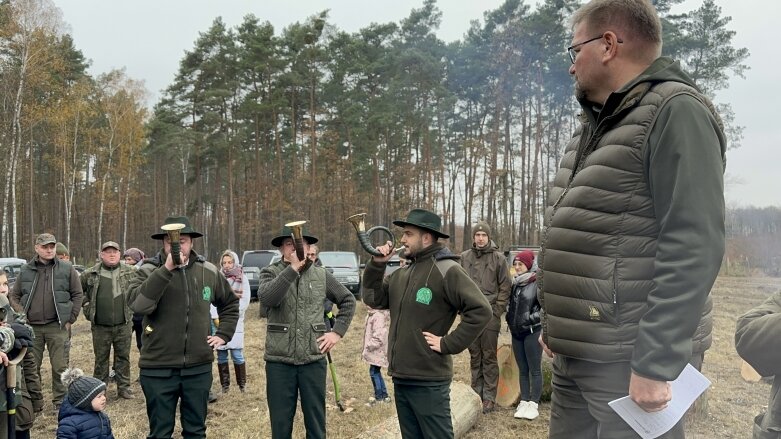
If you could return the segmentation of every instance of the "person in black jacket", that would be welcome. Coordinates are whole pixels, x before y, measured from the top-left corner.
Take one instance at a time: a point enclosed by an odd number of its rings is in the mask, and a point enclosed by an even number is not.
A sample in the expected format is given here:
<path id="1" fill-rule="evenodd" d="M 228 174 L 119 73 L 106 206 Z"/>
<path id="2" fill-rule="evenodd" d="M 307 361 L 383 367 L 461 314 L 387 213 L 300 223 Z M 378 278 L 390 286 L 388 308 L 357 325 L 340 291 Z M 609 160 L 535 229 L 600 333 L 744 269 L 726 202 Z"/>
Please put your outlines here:
<path id="1" fill-rule="evenodd" d="M 513 287 L 506 317 L 512 337 L 512 347 L 516 361 L 520 368 L 521 400 L 514 415 L 515 418 L 532 420 L 539 416 L 538 407 L 542 391 L 542 378 L 541 367 L 542 347 L 538 341 L 541 329 L 540 316 L 541 307 L 537 299 L 536 273 L 529 270 L 533 265 L 534 255 L 530 250 L 520 251 L 514 258 L 513 265 L 516 275 L 513 281 Z"/>

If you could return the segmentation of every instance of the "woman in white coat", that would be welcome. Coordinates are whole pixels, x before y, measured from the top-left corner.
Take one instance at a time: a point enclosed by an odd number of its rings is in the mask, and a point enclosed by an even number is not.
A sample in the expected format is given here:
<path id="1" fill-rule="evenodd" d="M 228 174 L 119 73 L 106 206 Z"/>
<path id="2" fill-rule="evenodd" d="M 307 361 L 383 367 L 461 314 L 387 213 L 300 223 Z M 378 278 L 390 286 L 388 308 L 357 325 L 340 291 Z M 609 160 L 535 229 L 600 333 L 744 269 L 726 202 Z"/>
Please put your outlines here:
<path id="1" fill-rule="evenodd" d="M 243 355 L 244 333 L 244 316 L 250 302 L 250 291 L 249 282 L 238 262 L 237 254 L 229 249 L 222 253 L 220 264 L 222 272 L 239 300 L 239 318 L 233 338 L 226 344 L 217 348 L 217 361 L 220 381 L 223 393 L 227 393 L 230 386 L 230 370 L 228 362 L 228 353 L 230 353 L 234 366 L 237 384 L 241 392 L 245 392 L 246 382 L 246 373 L 245 360 Z M 212 304 L 211 311 L 211 316 L 216 325 L 220 324 L 216 309 Z"/>

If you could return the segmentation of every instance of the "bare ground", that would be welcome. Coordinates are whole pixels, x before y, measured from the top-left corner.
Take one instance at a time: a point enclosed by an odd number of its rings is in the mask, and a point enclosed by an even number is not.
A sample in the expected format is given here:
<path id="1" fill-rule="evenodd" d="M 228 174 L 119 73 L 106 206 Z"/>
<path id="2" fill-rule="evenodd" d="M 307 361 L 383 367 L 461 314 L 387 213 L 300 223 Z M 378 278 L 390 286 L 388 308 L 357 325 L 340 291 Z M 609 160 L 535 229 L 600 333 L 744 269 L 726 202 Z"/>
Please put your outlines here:
<path id="1" fill-rule="evenodd" d="M 759 278 L 719 278 L 714 289 L 714 344 L 706 356 L 703 372 L 713 383 L 703 409 L 687 423 L 687 438 L 751 438 L 752 418 L 765 409 L 770 388 L 767 383 L 745 383 L 740 376 L 740 360 L 734 350 L 733 334 L 737 317 L 781 288 L 781 279 Z M 232 438 L 262 438 L 270 436 L 265 399 L 265 377 L 262 346 L 265 338 L 264 319 L 258 319 L 258 305 L 255 301 L 247 312 L 245 357 L 248 365 L 248 388 L 246 394 L 239 393 L 234 383 L 229 393 L 210 406 L 207 424 L 209 437 Z M 348 405 L 348 412 L 341 413 L 334 404 L 332 382 L 328 382 L 327 430 L 330 437 L 350 438 L 396 413 L 393 404 L 380 404 L 369 407 L 363 405 L 373 393 L 367 366 L 360 358 L 365 307 L 359 305 L 351 330 L 332 353 L 341 385 L 342 400 Z M 532 422 L 513 419 L 513 408 L 504 408 L 482 417 L 466 438 L 547 438 L 547 424 L 550 416 L 549 403 L 540 405 L 540 417 Z M 109 413 L 116 438 L 144 438 L 148 430 L 143 394 L 137 381 L 137 352 L 134 348 L 131 359 L 133 383 L 132 387 L 138 397 L 134 400 L 117 400 L 115 386 L 109 385 Z M 71 365 L 82 368 L 88 373 L 92 372 L 94 362 L 88 323 L 81 318 L 74 326 Z M 47 406 L 33 428 L 32 437 L 52 437 L 56 428 L 56 416 L 50 401 L 51 380 L 48 360 L 44 360 L 42 375 Z M 454 357 L 455 379 L 469 383 L 469 358 L 466 352 Z M 300 411 L 296 417 L 294 438 L 305 437 Z M 509 333 L 502 332 L 499 343 L 509 343 Z M 215 391 L 219 388 L 215 364 Z M 182 437 L 178 427 L 174 437 Z M 385 379 L 392 393 L 391 380 Z"/>

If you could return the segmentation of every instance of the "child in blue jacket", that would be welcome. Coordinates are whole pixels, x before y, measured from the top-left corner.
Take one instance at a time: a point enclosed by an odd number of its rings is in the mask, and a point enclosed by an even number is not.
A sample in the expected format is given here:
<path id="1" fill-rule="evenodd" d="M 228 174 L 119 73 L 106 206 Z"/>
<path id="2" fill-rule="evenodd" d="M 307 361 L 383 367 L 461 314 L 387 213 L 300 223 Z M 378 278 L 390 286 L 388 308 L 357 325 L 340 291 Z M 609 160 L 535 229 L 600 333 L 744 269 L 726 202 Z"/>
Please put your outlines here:
<path id="1" fill-rule="evenodd" d="M 108 416 L 103 412 L 106 406 L 106 384 L 96 378 L 85 376 L 81 369 L 76 368 L 67 370 L 61 374 L 62 383 L 68 388 L 68 392 L 61 405 L 58 417 L 57 439 L 114 439 Z"/>

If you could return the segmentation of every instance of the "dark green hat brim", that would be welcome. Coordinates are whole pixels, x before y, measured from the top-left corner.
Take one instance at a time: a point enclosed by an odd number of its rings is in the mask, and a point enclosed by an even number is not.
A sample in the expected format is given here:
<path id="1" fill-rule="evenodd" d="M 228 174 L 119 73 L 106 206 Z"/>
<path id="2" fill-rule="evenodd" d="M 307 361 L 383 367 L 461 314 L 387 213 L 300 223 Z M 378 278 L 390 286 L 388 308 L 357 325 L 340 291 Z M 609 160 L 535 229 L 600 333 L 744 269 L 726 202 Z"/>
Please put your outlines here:
<path id="1" fill-rule="evenodd" d="M 271 244 L 275 247 L 281 247 L 282 244 L 285 238 L 292 238 L 291 233 L 286 235 L 280 235 L 272 239 Z M 303 235 L 303 239 L 310 245 L 318 242 L 318 238 L 311 236 Z"/>

